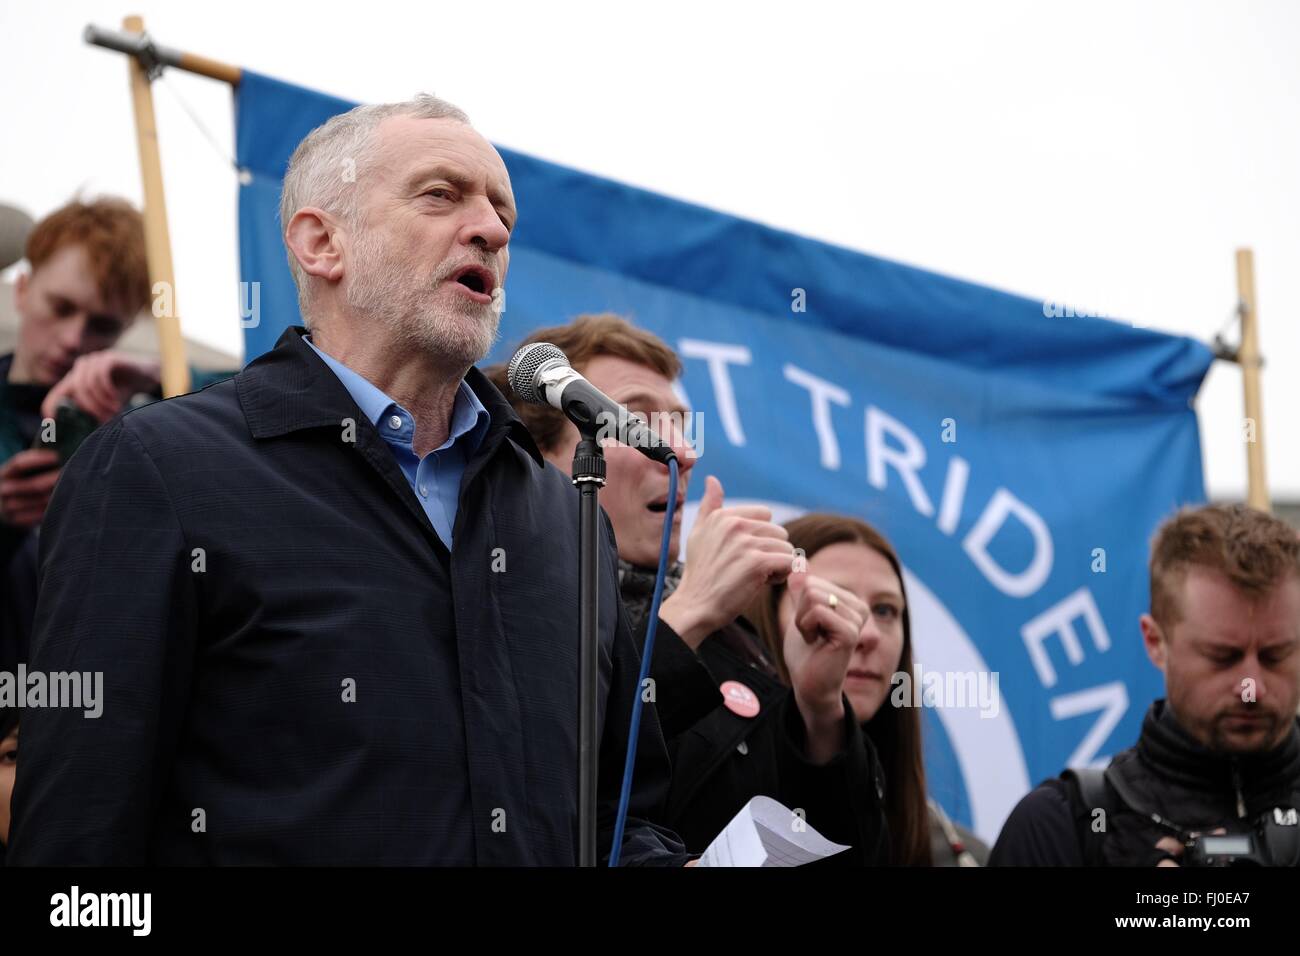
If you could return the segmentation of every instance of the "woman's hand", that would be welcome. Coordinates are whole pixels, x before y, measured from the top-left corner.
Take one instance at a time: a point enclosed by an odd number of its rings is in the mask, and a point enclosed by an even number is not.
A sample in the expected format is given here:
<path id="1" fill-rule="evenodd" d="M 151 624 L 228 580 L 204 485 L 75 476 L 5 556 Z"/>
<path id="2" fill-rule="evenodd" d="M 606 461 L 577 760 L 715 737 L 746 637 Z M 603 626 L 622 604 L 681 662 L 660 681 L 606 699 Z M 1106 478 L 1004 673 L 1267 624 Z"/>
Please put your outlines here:
<path id="1" fill-rule="evenodd" d="M 794 605 L 794 614 L 783 638 L 783 650 L 796 702 L 807 730 L 808 756 L 814 763 L 826 763 L 844 747 L 844 722 L 843 686 L 849 663 L 870 614 L 865 602 L 851 592 L 819 577 L 801 572 L 790 574 L 787 583 Z"/>

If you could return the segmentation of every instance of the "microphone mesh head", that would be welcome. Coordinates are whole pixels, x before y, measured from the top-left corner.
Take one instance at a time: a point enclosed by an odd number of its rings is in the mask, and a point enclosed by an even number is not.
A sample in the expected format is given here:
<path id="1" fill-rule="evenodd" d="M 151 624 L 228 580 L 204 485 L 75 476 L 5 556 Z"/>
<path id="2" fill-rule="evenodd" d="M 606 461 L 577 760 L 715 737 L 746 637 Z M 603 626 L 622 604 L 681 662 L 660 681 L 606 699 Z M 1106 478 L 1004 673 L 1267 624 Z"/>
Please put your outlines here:
<path id="1" fill-rule="evenodd" d="M 535 404 L 548 404 L 539 391 L 537 379 L 539 374 L 546 369 L 558 365 L 568 366 L 569 362 L 562 350 L 550 343 L 539 342 L 521 348 L 513 357 L 508 366 L 508 380 L 511 387 L 522 400 Z"/>

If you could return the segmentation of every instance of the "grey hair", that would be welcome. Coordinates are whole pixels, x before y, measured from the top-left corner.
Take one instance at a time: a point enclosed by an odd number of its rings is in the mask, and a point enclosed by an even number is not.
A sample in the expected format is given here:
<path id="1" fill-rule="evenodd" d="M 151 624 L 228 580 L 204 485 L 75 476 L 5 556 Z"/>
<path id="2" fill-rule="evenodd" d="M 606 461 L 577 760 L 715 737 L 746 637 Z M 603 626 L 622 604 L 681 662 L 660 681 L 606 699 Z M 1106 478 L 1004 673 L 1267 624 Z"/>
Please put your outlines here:
<path id="1" fill-rule="evenodd" d="M 309 133 L 295 149 L 283 179 L 279 215 L 282 231 L 297 211 L 306 206 L 315 206 L 338 216 L 353 229 L 359 221 L 355 184 L 362 171 L 372 159 L 374 131 L 382 121 L 394 116 L 409 116 L 421 119 L 448 119 L 468 125 L 470 121 L 466 113 L 454 105 L 432 95 L 422 93 L 407 101 L 383 104 L 362 105 L 332 117 Z M 299 304 L 304 323 L 310 324 L 309 312 L 310 284 L 294 253 L 287 249 L 289 266 L 298 290 Z"/>

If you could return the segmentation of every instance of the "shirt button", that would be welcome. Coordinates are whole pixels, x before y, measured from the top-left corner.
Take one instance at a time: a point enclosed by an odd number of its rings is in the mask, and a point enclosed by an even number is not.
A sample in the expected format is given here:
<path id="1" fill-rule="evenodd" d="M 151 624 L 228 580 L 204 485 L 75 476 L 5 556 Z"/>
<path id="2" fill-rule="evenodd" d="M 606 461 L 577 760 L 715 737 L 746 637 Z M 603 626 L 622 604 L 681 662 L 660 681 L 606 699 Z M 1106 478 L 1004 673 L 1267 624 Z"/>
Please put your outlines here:
<path id="1" fill-rule="evenodd" d="M 396 415 L 390 417 L 388 424 L 392 429 L 397 430 L 402 427 L 402 419 Z"/>
<path id="2" fill-rule="evenodd" d="M 741 741 L 737 747 L 737 752 L 743 756 L 748 754 L 749 750 L 748 745 L 746 741 Z"/>
<path id="3" fill-rule="evenodd" d="M 427 486 L 423 485 L 419 485 L 419 492 L 422 497 L 427 497 Z"/>

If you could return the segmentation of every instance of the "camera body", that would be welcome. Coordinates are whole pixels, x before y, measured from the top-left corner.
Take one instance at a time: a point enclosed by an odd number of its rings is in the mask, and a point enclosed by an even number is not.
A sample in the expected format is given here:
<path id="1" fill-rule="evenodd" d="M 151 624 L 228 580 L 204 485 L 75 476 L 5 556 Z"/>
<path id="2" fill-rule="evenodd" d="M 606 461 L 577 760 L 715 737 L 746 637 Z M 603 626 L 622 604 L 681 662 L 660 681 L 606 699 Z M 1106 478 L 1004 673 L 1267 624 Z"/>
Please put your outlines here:
<path id="1" fill-rule="evenodd" d="M 1300 865 L 1300 815 L 1295 808 L 1276 807 L 1261 814 L 1246 831 L 1224 834 L 1201 834 L 1184 840 L 1185 851 L 1180 862 L 1186 866 L 1209 867 L 1250 866 L 1289 867 Z"/>

